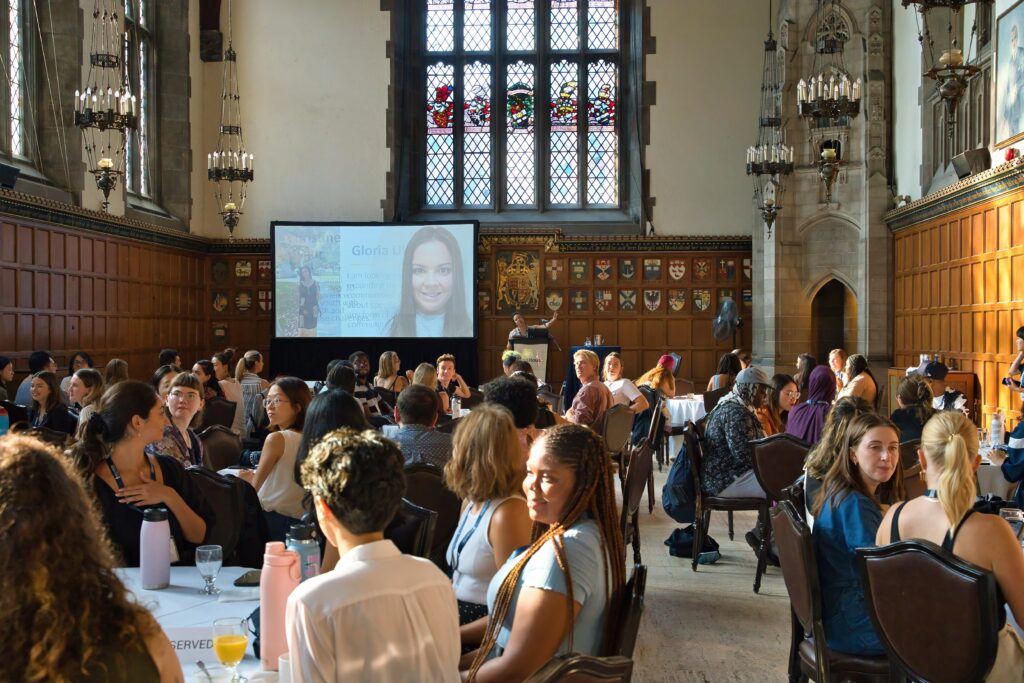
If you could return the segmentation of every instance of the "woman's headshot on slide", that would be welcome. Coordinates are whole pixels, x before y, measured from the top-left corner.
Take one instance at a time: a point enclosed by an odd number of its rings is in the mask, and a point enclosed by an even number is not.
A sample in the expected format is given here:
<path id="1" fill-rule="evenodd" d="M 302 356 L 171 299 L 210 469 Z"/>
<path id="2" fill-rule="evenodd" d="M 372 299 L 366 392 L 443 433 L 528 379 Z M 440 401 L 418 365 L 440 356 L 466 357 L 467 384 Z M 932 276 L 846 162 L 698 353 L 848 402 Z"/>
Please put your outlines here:
<path id="1" fill-rule="evenodd" d="M 415 233 L 405 248 L 403 262 L 401 295 L 399 308 L 387 327 L 387 334 L 398 337 L 469 337 L 474 334 L 466 306 L 466 293 L 461 251 L 455 237 L 444 227 L 426 226 Z"/>

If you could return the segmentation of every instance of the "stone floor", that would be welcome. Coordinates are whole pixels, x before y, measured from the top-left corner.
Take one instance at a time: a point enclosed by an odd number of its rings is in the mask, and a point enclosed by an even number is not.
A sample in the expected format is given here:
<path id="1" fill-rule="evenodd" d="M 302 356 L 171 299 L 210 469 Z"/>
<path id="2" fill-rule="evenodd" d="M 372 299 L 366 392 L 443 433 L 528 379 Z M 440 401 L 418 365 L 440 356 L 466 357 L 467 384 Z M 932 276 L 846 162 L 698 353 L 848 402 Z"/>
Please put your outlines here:
<path id="1" fill-rule="evenodd" d="M 648 515 L 644 506 L 640 519 L 642 559 L 649 568 L 644 611 L 634 656 L 635 664 L 633 680 L 638 683 L 699 682 L 762 682 L 787 681 L 786 672 L 790 623 L 788 598 L 779 568 L 769 567 L 758 595 L 752 589 L 756 558 L 743 539 L 743 533 L 754 526 L 755 513 L 735 513 L 735 541 L 728 540 L 726 513 L 711 513 L 711 535 L 720 543 L 722 557 L 715 565 L 703 566 L 694 574 L 689 559 L 670 557 L 663 542 L 679 524 L 668 518 L 660 506 L 660 490 L 668 471 L 655 473 L 656 506 L 653 515 Z M 627 547 L 627 557 L 632 557 L 632 550 Z"/>

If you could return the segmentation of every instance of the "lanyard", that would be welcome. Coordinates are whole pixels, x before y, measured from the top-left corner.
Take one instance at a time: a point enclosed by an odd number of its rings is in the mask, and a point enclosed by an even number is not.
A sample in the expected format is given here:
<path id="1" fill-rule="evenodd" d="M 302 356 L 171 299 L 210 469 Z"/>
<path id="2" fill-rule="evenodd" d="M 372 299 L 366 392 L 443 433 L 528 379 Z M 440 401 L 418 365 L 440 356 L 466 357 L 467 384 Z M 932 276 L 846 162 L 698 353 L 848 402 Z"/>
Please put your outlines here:
<path id="1" fill-rule="evenodd" d="M 106 459 L 107 465 L 115 481 L 120 489 L 124 489 L 125 485 L 118 469 L 114 463 L 111 456 Z M 148 456 L 145 456 L 149 467 L 151 480 L 156 480 L 155 471 L 152 461 Z"/>
<path id="2" fill-rule="evenodd" d="M 453 572 L 458 570 L 461 553 L 471 537 L 473 536 L 483 518 L 491 505 L 491 500 L 485 502 L 472 527 L 466 534 L 460 537 L 468 515 L 463 517 L 455 534 L 456 542 L 456 549 L 450 564 Z"/>

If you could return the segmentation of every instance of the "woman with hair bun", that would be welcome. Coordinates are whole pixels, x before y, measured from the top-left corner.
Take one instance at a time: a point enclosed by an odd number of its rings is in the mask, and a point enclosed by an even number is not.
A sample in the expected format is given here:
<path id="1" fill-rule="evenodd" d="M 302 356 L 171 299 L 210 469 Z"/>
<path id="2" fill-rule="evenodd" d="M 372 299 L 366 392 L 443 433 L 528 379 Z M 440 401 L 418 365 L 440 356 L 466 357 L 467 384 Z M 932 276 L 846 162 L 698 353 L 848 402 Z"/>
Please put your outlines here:
<path id="1" fill-rule="evenodd" d="M 96 412 L 89 418 L 79 440 L 70 452 L 78 471 L 92 489 L 111 541 L 125 566 L 138 566 L 140 558 L 140 534 L 144 508 L 163 505 L 168 511 L 172 537 L 178 557 L 183 557 L 203 540 L 213 515 L 205 499 L 193 486 L 181 464 L 171 457 L 145 454 L 146 445 L 161 440 L 168 422 L 164 405 L 150 384 L 128 380 L 117 384 L 106 391 Z"/>
<path id="2" fill-rule="evenodd" d="M 222 390 L 224 399 L 236 403 L 235 412 L 231 428 L 232 432 L 241 435 L 244 428 L 244 405 L 242 387 L 238 380 L 231 376 L 231 364 L 234 360 L 235 348 L 227 348 L 222 352 L 214 353 L 211 360 L 214 370 L 215 376 Z"/>
<path id="3" fill-rule="evenodd" d="M 897 387 L 897 401 L 899 408 L 892 412 L 891 419 L 900 428 L 901 442 L 911 441 L 921 438 L 923 428 L 935 412 L 933 405 L 933 394 L 928 382 L 915 372 L 903 379 Z"/>
<path id="4" fill-rule="evenodd" d="M 534 542 L 521 553 L 513 553 L 491 580 L 487 595 L 489 622 L 465 679 L 478 682 L 524 680 L 555 655 L 567 652 L 600 655 L 618 626 L 616 598 L 624 587 L 625 555 L 619 524 L 611 462 L 601 437 L 586 427 L 566 423 L 549 429 L 532 446 L 523 485 L 530 517 L 534 523 Z M 501 648 L 498 656 L 488 658 L 496 645 Z"/>
<path id="5" fill-rule="evenodd" d="M 1015 534 L 1007 522 L 997 515 L 978 513 L 974 510 L 976 483 L 975 475 L 980 463 L 977 429 L 962 413 L 944 410 L 935 414 L 924 427 L 918 456 L 929 487 L 923 496 L 895 505 L 889 510 L 878 531 L 876 541 L 880 545 L 913 538 L 924 539 L 940 545 L 947 551 L 993 574 L 997 584 L 999 625 L 998 648 L 995 663 L 985 681 L 1024 681 L 1024 643 L 1012 626 L 1007 625 L 1003 603 L 1009 606 L 1018 623 L 1024 622 L 1024 556 Z M 948 617 L 957 618 L 952 611 Z"/>

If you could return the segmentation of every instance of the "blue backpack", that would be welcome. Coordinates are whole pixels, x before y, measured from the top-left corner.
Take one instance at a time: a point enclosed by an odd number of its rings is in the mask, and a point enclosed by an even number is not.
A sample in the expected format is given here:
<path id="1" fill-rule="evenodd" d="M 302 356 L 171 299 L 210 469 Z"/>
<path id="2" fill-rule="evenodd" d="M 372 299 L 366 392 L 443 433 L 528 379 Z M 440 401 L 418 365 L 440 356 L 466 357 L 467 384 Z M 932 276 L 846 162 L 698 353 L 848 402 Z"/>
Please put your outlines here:
<path id="1" fill-rule="evenodd" d="M 662 505 L 667 515 L 679 523 L 692 523 L 695 519 L 696 489 L 685 442 L 681 447 L 671 467 L 662 491 Z"/>

